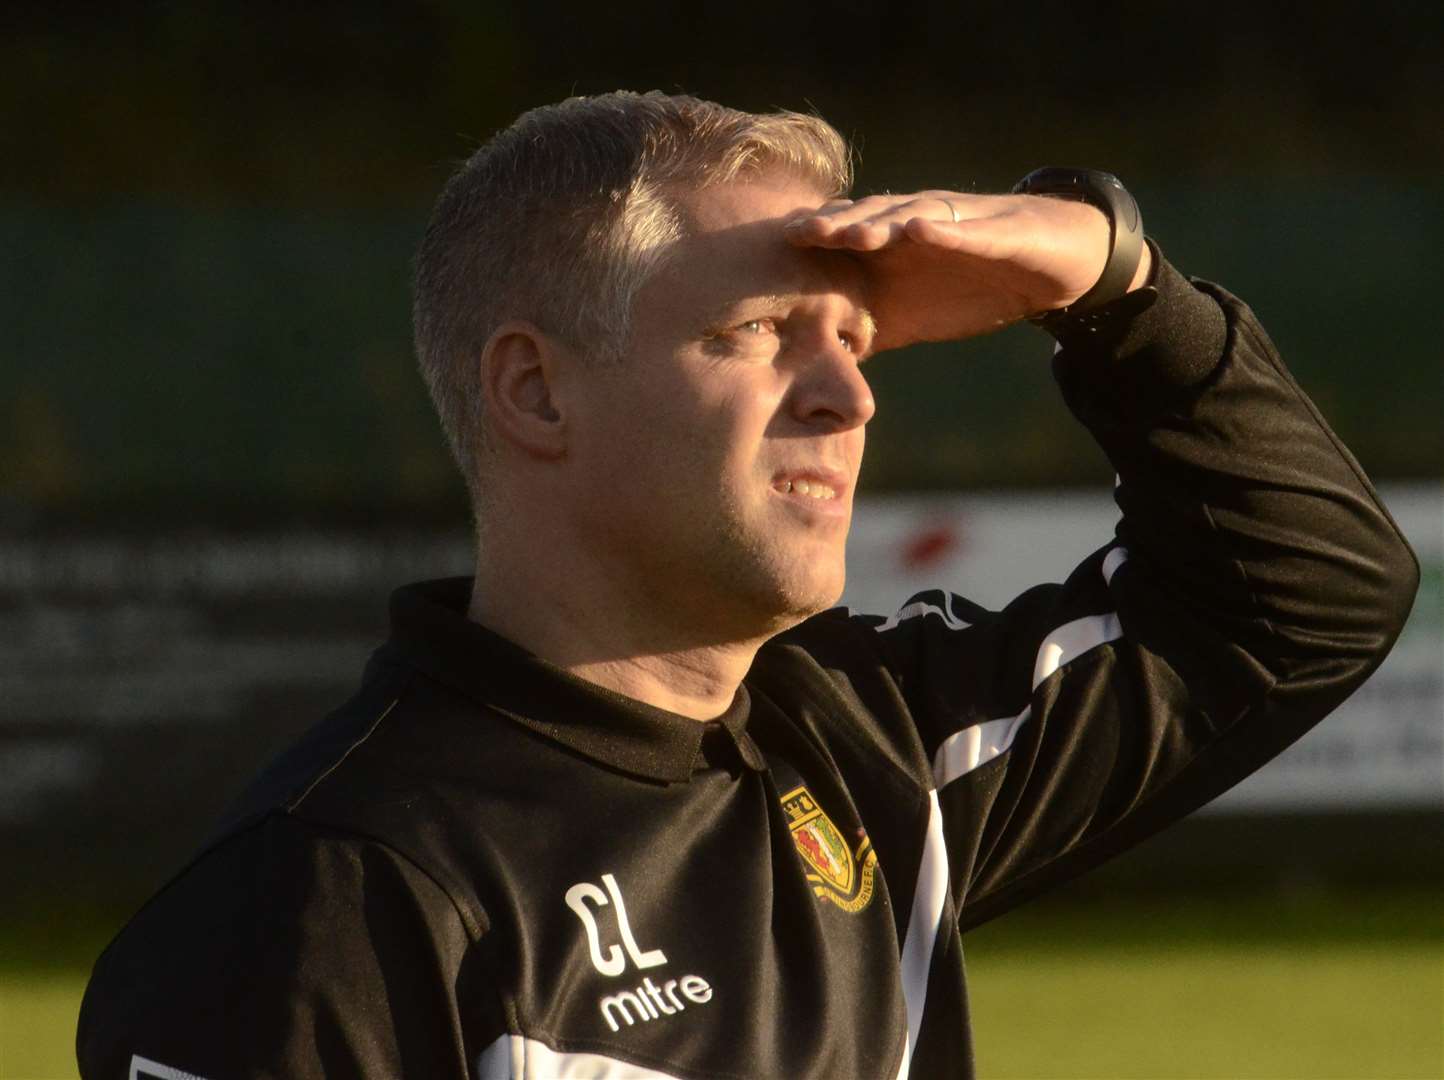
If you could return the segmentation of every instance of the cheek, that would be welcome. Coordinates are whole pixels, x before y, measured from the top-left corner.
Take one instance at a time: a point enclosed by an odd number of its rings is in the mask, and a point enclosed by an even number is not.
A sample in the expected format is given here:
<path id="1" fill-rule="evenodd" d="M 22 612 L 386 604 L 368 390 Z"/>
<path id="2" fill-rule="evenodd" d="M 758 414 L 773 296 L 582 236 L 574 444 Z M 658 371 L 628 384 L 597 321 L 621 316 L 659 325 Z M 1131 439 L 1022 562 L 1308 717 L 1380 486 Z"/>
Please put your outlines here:
<path id="1" fill-rule="evenodd" d="M 572 437 L 577 459 L 589 473 L 618 478 L 649 471 L 660 454 L 658 444 L 673 438 L 668 396 L 658 387 L 639 379 L 619 378 L 602 386 L 586 403 L 575 424 Z"/>
<path id="2" fill-rule="evenodd" d="M 770 436 L 770 415 L 744 412 L 727 416 L 716 441 L 719 470 L 733 485 L 750 489 L 770 479 L 771 474 L 782 464 L 786 456 L 786 444 L 780 444 Z"/>
<path id="3" fill-rule="evenodd" d="M 767 456 L 768 433 L 784 397 L 771 369 L 712 366 L 702 372 L 681 371 L 627 387 L 627 393 L 610 395 L 605 408 L 591 415 L 580 451 L 594 456 L 609 482 L 653 489 L 660 483 L 678 501 L 689 502 L 751 487 L 757 473 L 771 468 Z"/>
<path id="4" fill-rule="evenodd" d="M 769 377 L 772 369 L 765 369 L 760 375 L 736 387 L 715 405 L 719 426 L 726 428 L 732 441 L 739 449 L 751 455 L 775 433 L 779 420 L 783 416 L 786 388 L 779 380 Z"/>
<path id="5" fill-rule="evenodd" d="M 779 399 L 766 390 L 758 387 L 755 380 L 745 381 L 734 378 L 723 385 L 709 385 L 695 390 L 689 400 L 669 403 L 662 426 L 667 430 L 671 447 L 694 460 L 708 460 L 723 468 L 754 460 L 766 436 Z"/>

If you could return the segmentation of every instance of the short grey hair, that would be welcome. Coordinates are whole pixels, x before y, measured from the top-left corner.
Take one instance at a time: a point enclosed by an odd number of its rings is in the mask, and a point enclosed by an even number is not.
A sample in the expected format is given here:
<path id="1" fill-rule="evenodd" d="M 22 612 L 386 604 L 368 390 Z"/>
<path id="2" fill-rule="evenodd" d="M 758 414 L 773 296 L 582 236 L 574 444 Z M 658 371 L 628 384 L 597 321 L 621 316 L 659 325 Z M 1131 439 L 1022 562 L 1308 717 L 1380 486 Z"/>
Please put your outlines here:
<path id="1" fill-rule="evenodd" d="M 699 99 L 653 92 L 578 97 L 528 111 L 478 149 L 447 182 L 434 209 L 415 261 L 413 320 L 418 363 L 475 505 L 481 496 L 480 463 L 487 445 L 480 387 L 480 356 L 492 333 L 508 318 L 526 319 L 575 345 L 589 360 L 616 361 L 627 349 L 634 297 L 673 244 L 688 227 L 671 193 L 777 172 L 814 184 L 823 197 L 843 196 L 852 186 L 852 162 L 847 143 L 820 117 L 788 111 L 754 115 Z"/>

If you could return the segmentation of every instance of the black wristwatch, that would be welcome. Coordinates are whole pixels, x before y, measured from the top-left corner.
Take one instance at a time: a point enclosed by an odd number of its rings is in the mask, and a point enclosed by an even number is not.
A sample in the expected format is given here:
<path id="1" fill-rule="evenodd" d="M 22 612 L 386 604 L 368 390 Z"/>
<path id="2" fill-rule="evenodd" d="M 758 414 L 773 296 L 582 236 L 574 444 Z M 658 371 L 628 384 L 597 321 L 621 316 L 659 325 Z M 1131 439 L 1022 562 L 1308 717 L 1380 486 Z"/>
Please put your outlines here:
<path id="1" fill-rule="evenodd" d="M 1044 167 L 1029 173 L 1013 187 L 1013 193 L 1069 198 L 1096 206 L 1108 217 L 1110 224 L 1110 245 L 1108 257 L 1099 279 L 1089 290 L 1065 308 L 1047 312 L 1030 320 L 1051 332 L 1123 296 L 1128 291 L 1142 256 L 1144 237 L 1141 215 L 1136 202 L 1114 175 L 1098 170 L 1055 167 Z"/>

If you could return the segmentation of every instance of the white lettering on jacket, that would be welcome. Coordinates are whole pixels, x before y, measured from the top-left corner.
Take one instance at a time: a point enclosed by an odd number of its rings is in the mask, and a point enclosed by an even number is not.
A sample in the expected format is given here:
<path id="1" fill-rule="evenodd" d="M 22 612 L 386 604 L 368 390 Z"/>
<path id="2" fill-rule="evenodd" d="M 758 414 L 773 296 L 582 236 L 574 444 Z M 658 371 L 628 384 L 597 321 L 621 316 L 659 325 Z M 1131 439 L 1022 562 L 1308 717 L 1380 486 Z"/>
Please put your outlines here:
<path id="1" fill-rule="evenodd" d="M 602 955 L 599 927 L 591 911 L 584 902 L 589 900 L 600 908 L 608 904 L 607 895 L 590 882 L 581 882 L 570 886 L 565 895 L 566 903 L 582 922 L 587 936 L 592 962 L 599 973 L 607 977 L 617 976 L 625 970 L 626 962 L 616 944 L 609 945 L 606 957 Z M 602 879 L 615 910 L 618 930 L 628 955 L 637 968 L 645 969 L 666 964 L 666 957 L 660 949 L 652 949 L 644 952 L 639 949 L 630 926 L 623 898 L 613 874 L 603 873 Z"/>
<path id="2" fill-rule="evenodd" d="M 621 891 L 613 875 L 605 872 L 601 879 L 606 891 L 590 882 L 579 882 L 567 888 L 565 903 L 581 922 L 586 935 L 591 962 L 599 974 L 611 978 L 626 972 L 628 957 L 638 971 L 667 964 L 666 954 L 659 948 L 644 950 L 639 947 L 630 924 Z M 620 1031 L 622 1021 L 629 1027 L 686 1011 L 685 1001 L 700 1006 L 713 998 L 713 987 L 701 976 L 690 974 L 677 979 L 667 979 L 659 987 L 649 975 L 633 990 L 628 989 L 604 996 L 598 1001 L 598 1009 L 613 1033 Z M 602 931 L 593 910 L 612 906 L 621 947 L 612 942 L 603 948 Z"/>

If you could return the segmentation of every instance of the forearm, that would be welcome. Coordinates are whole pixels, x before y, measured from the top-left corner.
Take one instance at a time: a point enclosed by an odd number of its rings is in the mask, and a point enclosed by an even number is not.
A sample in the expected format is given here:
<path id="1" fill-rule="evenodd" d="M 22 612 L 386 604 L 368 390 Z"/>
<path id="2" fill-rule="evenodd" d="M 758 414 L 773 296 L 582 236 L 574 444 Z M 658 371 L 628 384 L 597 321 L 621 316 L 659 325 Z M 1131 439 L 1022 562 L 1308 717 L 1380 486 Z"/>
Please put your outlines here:
<path id="1" fill-rule="evenodd" d="M 1417 565 L 1362 471 L 1288 373 L 1264 332 L 1244 305 L 1216 286 L 1193 287 L 1165 262 L 1160 262 L 1157 303 L 1132 317 L 1064 337 L 1054 366 L 1069 405 L 1093 433 L 1119 472 L 1120 540 L 1127 547 L 1138 588 L 1169 595 L 1191 616 L 1207 623 L 1319 715 L 1333 707 L 1377 665 L 1400 630 L 1417 586 Z M 1245 706 L 1210 687 L 1213 711 Z M 1147 629 L 1166 648 L 1172 631 L 1160 624 Z"/>

